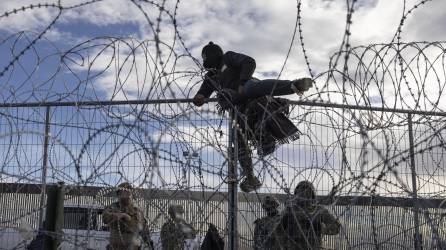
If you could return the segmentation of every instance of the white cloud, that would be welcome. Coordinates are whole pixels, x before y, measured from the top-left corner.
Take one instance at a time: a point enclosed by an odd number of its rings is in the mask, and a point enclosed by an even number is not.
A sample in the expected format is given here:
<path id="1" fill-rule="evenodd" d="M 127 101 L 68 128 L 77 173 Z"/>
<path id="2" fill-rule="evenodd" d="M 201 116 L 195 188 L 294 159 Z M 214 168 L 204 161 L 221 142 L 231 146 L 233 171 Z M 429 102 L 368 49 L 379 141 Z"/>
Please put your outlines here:
<path id="1" fill-rule="evenodd" d="M 0 9 L 2 10 L 2 14 L 5 12 L 13 12 L 10 14 L 0 19 L 0 30 L 6 30 L 11 32 L 18 31 L 27 30 L 31 30 L 36 31 L 36 29 L 40 29 L 50 24 L 51 21 L 56 17 L 58 13 L 58 9 L 53 7 L 47 7 L 28 9 L 28 8 L 24 11 L 20 10 L 24 6 L 29 7 L 32 3 L 37 5 L 36 1 L 30 0 L 26 0 L 22 1 L 0 1 Z M 58 2 L 56 1 L 47 1 L 50 4 Z M 17 13 L 13 13 L 14 10 L 17 10 Z"/>
<path id="2" fill-rule="evenodd" d="M 72 21 L 91 23 L 92 25 L 103 26 L 126 23 L 138 23 L 143 21 L 141 13 L 131 1 L 125 0 L 107 0 L 105 1 L 101 1 L 96 3 L 83 6 L 79 8 L 70 9 L 66 11 L 63 16 L 63 21 L 66 22 L 74 22 Z M 73 1 L 64 1 L 63 4 L 65 6 L 69 6 L 74 5 Z M 79 2 L 86 2 L 84 1 L 76 1 Z"/>
<path id="3" fill-rule="evenodd" d="M 275 77 L 282 67 L 292 38 L 297 12 L 296 1 L 219 1 L 194 0 L 180 3 L 177 12 L 178 30 L 187 47 L 191 49 L 193 56 L 199 58 L 202 45 L 212 40 L 220 44 L 224 50 L 232 50 L 248 54 L 257 60 L 257 76 L 262 77 L 262 72 L 270 72 L 269 77 Z M 319 1 L 302 2 L 302 25 L 305 45 L 312 69 L 316 72 L 322 72 L 328 69 L 329 56 L 338 50 L 344 34 L 346 14 L 345 2 L 339 1 Z M 142 11 L 129 0 L 110 0 L 86 5 L 79 8 L 64 10 L 59 22 L 75 27 L 77 23 L 89 24 L 99 29 L 125 23 L 135 24 L 140 29 L 133 31 L 137 40 L 154 39 L 153 33 Z M 353 46 L 390 41 L 395 33 L 401 18 L 403 3 L 399 1 L 374 0 L 376 1 L 359 1 L 353 19 L 351 42 Z M 145 52 L 139 51 L 136 61 L 136 68 L 127 63 L 120 76 L 127 77 L 126 71 L 142 68 L 138 73 L 130 72 L 123 88 L 114 88 L 122 79 L 118 80 L 117 73 L 119 67 L 111 67 L 96 81 L 91 84 L 114 99 L 135 98 L 144 96 L 143 91 L 155 86 L 152 79 L 138 77 L 149 68 L 161 67 L 157 62 L 146 61 Z M 426 21 L 432 19 L 441 20 L 441 11 L 429 12 L 430 19 L 426 18 L 427 10 L 441 9 L 442 1 L 433 1 L 422 6 L 410 15 L 404 30 L 412 40 L 428 40 L 441 37 L 442 32 L 436 32 L 434 36 L 430 30 L 442 30 L 424 28 L 430 25 L 435 27 L 434 23 Z M 28 10 L 13 17 L 1 19 L 6 23 L 0 27 L 6 28 L 35 30 L 50 22 L 58 10 L 53 8 L 43 8 L 36 10 Z M 298 35 L 297 34 L 288 62 L 282 75 L 283 79 L 292 79 L 308 75 L 308 70 L 303 57 Z M 175 36 L 171 19 L 164 13 L 160 29 L 160 40 L 170 45 L 175 44 L 176 51 L 184 53 L 184 49 Z M 181 60 L 173 66 L 171 57 L 167 72 L 177 72 L 184 69 L 198 70 L 192 60 Z M 49 32 L 48 37 L 55 41 L 73 40 L 72 31 L 55 29 Z M 137 2 L 153 23 L 157 23 L 159 8 L 144 2 Z M 3 9 L 19 8 L 29 2 L 3 1 Z M 173 91 L 178 96 L 184 95 L 180 89 L 187 86 L 188 79 L 177 80 L 178 87 Z M 170 13 L 174 13 L 176 1 L 168 1 L 165 6 Z M 62 1 L 63 6 L 71 6 L 85 2 L 79 0 Z M 168 60 L 169 48 L 162 48 L 163 61 Z M 156 89 L 160 90 L 168 84 L 162 79 Z M 154 46 L 149 49 L 153 57 L 157 56 Z M 415 1 L 407 1 L 406 10 L 415 3 Z M 323 79 L 319 79 L 317 84 L 322 87 Z M 122 62 L 118 62 L 117 66 L 122 66 Z M 100 60 L 95 67 L 100 67 Z M 199 77 L 192 81 L 200 81 Z M 377 92 L 370 95 L 375 97 Z"/>

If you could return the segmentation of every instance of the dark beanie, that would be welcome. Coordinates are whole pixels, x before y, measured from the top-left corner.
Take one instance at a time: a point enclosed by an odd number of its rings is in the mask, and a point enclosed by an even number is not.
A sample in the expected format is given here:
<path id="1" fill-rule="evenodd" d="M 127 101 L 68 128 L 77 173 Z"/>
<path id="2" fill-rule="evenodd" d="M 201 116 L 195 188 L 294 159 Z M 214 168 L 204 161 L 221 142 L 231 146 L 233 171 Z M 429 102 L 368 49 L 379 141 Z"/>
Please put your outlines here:
<path id="1" fill-rule="evenodd" d="M 211 40 L 208 44 L 203 47 L 202 51 L 202 55 L 204 54 L 208 57 L 215 57 L 222 56 L 223 54 L 223 52 L 220 46 L 216 44 L 214 44 Z"/>
<path id="2" fill-rule="evenodd" d="M 202 55 L 204 59 L 203 61 L 203 65 L 206 69 L 215 68 L 219 68 L 222 66 L 223 58 L 223 52 L 220 46 L 219 46 L 211 41 L 207 45 L 203 47 L 202 51 Z"/>

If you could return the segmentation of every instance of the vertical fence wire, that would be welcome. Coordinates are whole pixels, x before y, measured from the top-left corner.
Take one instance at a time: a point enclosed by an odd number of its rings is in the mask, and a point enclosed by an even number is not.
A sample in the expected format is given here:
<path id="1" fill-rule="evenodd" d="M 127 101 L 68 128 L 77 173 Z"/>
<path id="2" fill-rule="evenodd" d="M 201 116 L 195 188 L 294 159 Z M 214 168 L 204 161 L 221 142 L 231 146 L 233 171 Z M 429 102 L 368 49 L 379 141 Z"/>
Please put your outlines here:
<path id="1" fill-rule="evenodd" d="M 367 131 L 368 136 L 361 139 L 359 132 L 346 125 L 345 134 L 338 137 L 333 131 L 341 131 L 327 116 L 333 117 L 340 125 L 343 118 L 337 115 L 335 109 L 312 107 L 296 107 L 291 116 L 293 121 L 304 133 L 301 139 L 280 146 L 274 154 L 262 162 L 254 153 L 255 171 L 263 181 L 263 187 L 256 193 L 247 194 L 234 192 L 236 201 L 232 200 L 230 182 L 226 185 L 223 178 L 232 176 L 228 168 L 231 164 L 221 165 L 225 157 L 217 150 L 206 146 L 201 140 L 208 138 L 227 139 L 228 143 L 221 142 L 229 160 L 238 156 L 236 150 L 231 152 L 231 118 L 211 118 L 179 119 L 171 129 L 182 128 L 181 134 L 174 131 L 165 133 L 173 135 L 161 140 L 158 149 L 159 164 L 153 170 L 146 164 L 152 162 L 144 160 L 151 154 L 139 153 L 142 145 L 151 145 L 148 140 L 143 143 L 137 138 L 145 138 L 143 133 L 123 137 L 128 131 L 127 121 L 110 116 L 111 107 L 103 109 L 80 107 L 51 107 L 51 121 L 41 118 L 50 113 L 28 108 L 10 108 L 2 114 L 0 122 L 4 124 L 9 118 L 4 113 L 9 113 L 23 127 L 29 126 L 40 133 L 25 141 L 26 133 L 22 133 L 21 140 L 12 144 L 23 149 L 31 147 L 29 165 L 9 165 L 10 175 L 17 171 L 28 170 L 34 162 L 43 164 L 41 155 L 45 150 L 45 134 L 50 136 L 47 142 L 47 184 L 62 180 L 68 183 L 68 192 L 65 199 L 66 219 L 64 246 L 72 246 L 89 238 L 96 239 L 98 248 L 108 240 L 100 211 L 116 199 L 111 183 L 124 181 L 123 177 L 133 181 L 148 180 L 144 173 L 149 172 L 155 175 L 151 186 L 139 186 L 140 191 L 136 197 L 138 206 L 143 207 L 155 239 L 159 236 L 159 230 L 167 218 L 167 209 L 170 204 L 182 204 L 186 211 L 185 218 L 192 223 L 202 238 L 206 232 L 208 223 L 213 223 L 227 237 L 228 246 L 248 249 L 253 246 L 253 226 L 256 219 L 266 216 L 260 204 L 266 194 L 273 194 L 280 198 L 282 210 L 287 197 L 285 190 L 292 189 L 301 180 L 310 180 L 316 185 L 320 197 L 328 195 L 332 186 L 340 181 L 350 181 L 347 189 L 341 189 L 332 202 L 321 203 L 340 219 L 342 226 L 340 235 L 323 237 L 324 247 L 334 249 L 400 246 L 408 247 L 408 242 L 416 242 L 416 227 L 423 238 L 421 243 L 424 248 L 439 245 L 444 237 L 443 207 L 440 203 L 442 189 L 425 183 L 436 182 L 443 186 L 444 164 L 440 148 L 429 153 L 429 147 L 436 141 L 424 142 L 424 136 L 429 138 L 429 133 L 444 134 L 440 123 L 429 127 L 421 126 L 415 127 L 411 118 L 407 120 L 411 126 L 408 131 L 401 127 Z M 42 193 L 41 171 L 36 171 L 35 181 L 2 179 L 1 203 L 3 208 L 1 213 L 2 227 L 1 241 L 17 244 L 22 241 L 14 229 L 26 221 L 36 230 L 40 222 L 32 219 L 43 207 L 38 203 Z M 393 150 L 395 155 L 406 155 L 407 161 L 393 166 L 398 175 L 389 174 L 380 182 L 375 193 L 366 190 L 382 171 L 382 162 L 371 146 L 372 142 L 384 141 L 386 133 L 394 136 L 391 144 L 375 144 L 377 148 L 383 151 Z M 195 140 L 194 133 L 200 131 L 188 126 L 192 122 L 211 129 L 199 134 L 200 140 Z M 158 121 L 142 119 L 136 126 L 155 128 Z M 401 190 L 403 184 L 410 186 L 416 172 L 417 184 L 408 194 Z M 92 209 L 97 209 L 97 224 L 91 222 Z M 419 211 L 419 223 L 414 218 L 417 204 L 423 204 Z M 83 185 L 75 184 L 79 175 L 88 182 Z M 2 140 L 1 144 L 3 154 L 10 142 Z M 51 134 L 40 132 L 51 124 Z M 75 191 L 90 187 L 97 191 L 87 192 Z M 423 191 L 414 201 L 414 190 Z M 429 169 L 419 168 L 434 164 L 437 168 Z M 163 113 L 168 113 L 168 105 L 162 105 Z M 221 138 L 218 129 L 227 129 Z M 90 224 L 87 229 L 74 228 Z M 335 144 L 339 138 L 346 144 Z M 342 157 L 342 145 L 347 153 Z M 81 209 L 85 209 L 87 216 L 80 213 Z M 64 138 L 64 142 L 58 142 L 56 138 Z M 114 155 L 117 160 L 106 159 Z M 12 158 L 24 158 L 18 154 Z M 406 140 L 408 132 L 412 139 Z M 88 224 L 82 222 L 83 215 Z M 150 133 L 157 134 L 156 128 Z M 397 157 L 391 161 L 402 160 Z"/>

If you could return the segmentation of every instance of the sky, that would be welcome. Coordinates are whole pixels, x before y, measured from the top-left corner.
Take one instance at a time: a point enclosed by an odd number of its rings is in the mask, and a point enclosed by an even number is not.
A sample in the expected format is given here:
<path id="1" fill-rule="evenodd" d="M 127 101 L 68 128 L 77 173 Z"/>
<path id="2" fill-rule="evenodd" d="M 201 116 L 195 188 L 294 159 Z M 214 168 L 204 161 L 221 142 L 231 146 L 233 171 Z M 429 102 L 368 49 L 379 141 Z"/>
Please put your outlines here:
<path id="1" fill-rule="evenodd" d="M 329 67 L 331 57 L 340 49 L 345 35 L 348 1 L 334 0 L 322 0 L 302 1 L 300 8 L 300 25 L 296 26 L 298 10 L 297 1 L 286 0 L 274 1 L 267 0 L 225 1 L 200 0 L 174 1 L 154 1 L 155 5 L 143 1 L 115 0 L 96 1 L 86 5 L 80 0 L 60 1 L 64 8 L 58 17 L 59 8 L 51 6 L 21 10 L 22 6 L 37 5 L 38 1 L 0 1 L 0 13 L 9 13 L 0 16 L 0 72 L 5 73 L 0 79 L 0 102 L 15 102 L 158 99 L 192 97 L 201 82 L 201 47 L 211 41 L 221 45 L 224 51 L 236 51 L 255 58 L 257 66 L 254 76 L 262 79 L 269 78 L 294 79 L 314 75 L 316 85 L 302 99 L 328 102 L 440 111 L 446 108 L 443 91 L 446 80 L 443 63 L 442 41 L 446 40 L 445 15 L 446 1 L 432 0 L 419 5 L 420 1 L 408 0 L 357 0 L 352 17 L 350 47 L 364 46 L 351 55 L 347 71 L 350 78 L 347 82 L 346 93 L 340 93 L 342 76 L 336 69 L 343 73 L 344 59 L 342 55 L 336 68 Z M 419 42 L 434 43 L 420 54 L 417 46 L 423 47 L 423 43 L 411 45 L 399 50 L 397 46 L 386 46 L 391 42 L 396 42 L 396 35 L 402 21 L 400 42 Z M 189 107 L 159 111 L 155 107 L 135 108 L 139 111 L 173 116 L 179 112 L 193 112 Z M 132 120 L 135 116 L 125 117 L 126 110 L 105 110 L 100 114 L 107 118 L 119 116 L 119 121 Z M 313 151 L 299 152 L 309 156 L 310 165 L 317 161 L 323 162 L 340 156 L 317 157 Z M 100 165 L 105 155 L 91 153 L 89 161 Z M 68 123 L 82 115 L 63 114 L 59 119 Z M 194 142 L 204 134 L 195 135 L 195 139 L 185 132 L 183 137 Z M 193 120 L 183 126 L 174 127 L 173 131 L 187 130 Z M 70 143 L 85 139 L 84 131 Z M 329 133 L 326 145 L 337 137 Z M 41 39 L 25 50 L 43 31 Z M 374 117 L 374 123 L 386 123 L 379 117 Z M 404 66 L 404 75 L 398 66 L 401 61 Z M 306 63 L 303 48 L 308 56 L 309 68 Z M 358 153 L 352 151 L 353 159 L 359 158 Z M 166 133 L 163 140 L 169 140 L 172 136 Z M 301 45 L 299 27 L 302 32 L 303 49 Z M 205 137 L 213 143 L 218 139 Z M 328 164 L 332 171 L 338 166 Z M 329 70 L 335 70 L 333 75 L 328 74 Z M 92 123 L 90 128 L 101 126 Z M 352 146 L 360 143 L 352 140 Z M 296 95 L 288 99 L 299 99 Z M 193 114 L 188 118 L 197 119 Z M 175 22 L 171 19 L 175 12 Z M 397 137 L 405 136 L 398 132 Z M 5 69 L 12 62 L 13 66 Z"/>
<path id="2" fill-rule="evenodd" d="M 171 18 L 165 13 L 159 16 L 159 9 L 143 1 L 117 0 L 105 0 L 75 8 L 68 8 L 86 1 L 73 0 L 60 2 L 67 8 L 36 45 L 38 52 L 34 54 L 28 50 L 20 61 L 28 72 L 38 66 L 38 70 L 27 80 L 20 79 L 23 72 L 15 65 L 15 74 L 8 70 L 10 78 L 3 78 L 2 85 L 7 86 L 17 97 L 2 93 L 4 101 L 23 101 L 62 100 L 66 98 L 120 99 L 159 98 L 170 91 L 159 91 L 169 88 L 178 96 L 192 96 L 200 81 L 197 77 L 180 77 L 178 73 L 185 71 L 200 72 L 200 66 L 189 57 L 172 59 L 170 46 L 179 56 L 188 52 L 201 63 L 200 53 L 202 46 L 212 40 L 226 51 L 230 50 L 246 54 L 256 59 L 257 65 L 255 76 L 262 78 L 294 79 L 310 75 L 300 44 L 299 33 L 293 38 L 297 14 L 297 1 L 208 1 L 194 0 L 182 2 L 175 8 L 176 1 L 159 1 L 170 14 L 176 13 L 177 36 Z M 403 14 L 407 16 L 402 27 L 401 42 L 425 41 L 445 41 L 446 32 L 442 32 L 444 1 L 434 0 L 428 1 L 412 11 L 408 12 L 418 1 L 358 0 L 352 18 L 350 43 L 352 47 L 393 41 Z M 301 19 L 303 40 L 311 70 L 317 75 L 329 70 L 330 57 L 339 50 L 345 33 L 347 10 L 346 1 L 315 0 L 301 2 Z M 57 7 L 27 9 L 0 19 L 0 34 L 3 38 L 20 31 L 27 31 L 28 40 L 34 38 L 48 26 L 58 14 Z M 391 106 L 395 92 L 389 92 L 389 96 L 379 97 L 379 87 L 369 86 L 369 101 L 378 105 L 387 100 Z M 2 55 L 0 65 L 3 69 L 15 57 L 9 53 L 14 39 L 9 39 L 0 46 Z M 0 9 L 6 11 L 38 3 L 35 1 L 1 1 Z M 325 74 L 315 80 L 320 90 L 336 90 L 339 83 L 327 82 Z M 146 54 L 157 55 L 154 41 L 157 37 L 168 46 L 159 46 L 160 56 L 157 63 L 146 61 Z M 99 40 L 99 37 L 125 38 L 120 42 L 113 42 L 117 46 L 100 51 L 112 41 Z M 147 72 L 160 68 L 159 61 L 166 61 L 164 70 L 170 78 Z M 33 97 L 26 87 L 18 88 L 20 80 L 25 85 L 33 85 L 33 92 L 51 92 L 55 95 L 40 93 Z M 74 48 L 83 48 L 61 58 L 50 54 Z M 117 59 L 112 55 L 120 55 L 124 58 L 135 48 L 131 58 L 136 64 Z M 14 48 L 19 52 L 26 44 L 26 39 L 21 37 Z M 334 102 L 342 101 L 343 96 L 322 96 Z M 443 53 L 434 50 L 425 52 L 434 58 Z M 86 72 L 102 72 L 96 77 L 87 77 Z M 389 77 L 398 75 L 387 73 L 384 77 L 387 82 Z M 94 90 L 94 98 L 84 92 Z M 314 89 L 307 96 L 313 96 L 319 92 Z M 444 84 L 444 75 L 440 75 L 439 82 Z M 439 88 L 431 87 L 437 96 Z M 357 63 L 352 59 L 351 71 Z M 157 27 L 150 27 L 149 22 L 155 23 Z M 435 77 L 431 70 L 427 77 Z M 410 108 L 414 102 L 402 107 Z M 41 61 L 32 62 L 37 56 Z M 361 95 L 363 90 L 353 94 Z M 50 84 L 50 79 L 58 83 Z M 179 34 L 182 39 L 182 44 L 178 38 Z M 140 46 L 146 40 L 145 47 Z M 342 70 L 342 61 L 338 69 Z M 103 71 L 110 64 L 115 64 Z M 411 84 L 415 79 L 408 79 Z M 411 52 L 406 49 L 408 57 Z M 291 46 L 288 59 L 287 53 Z M 407 94 L 403 88 L 403 95 Z"/>

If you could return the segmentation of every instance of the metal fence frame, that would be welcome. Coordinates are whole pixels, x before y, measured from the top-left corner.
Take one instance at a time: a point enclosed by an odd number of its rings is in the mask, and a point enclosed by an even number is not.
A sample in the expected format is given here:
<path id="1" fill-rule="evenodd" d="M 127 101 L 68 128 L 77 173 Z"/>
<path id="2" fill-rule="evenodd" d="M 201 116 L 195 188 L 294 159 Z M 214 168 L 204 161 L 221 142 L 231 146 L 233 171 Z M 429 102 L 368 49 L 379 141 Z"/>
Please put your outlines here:
<path id="1" fill-rule="evenodd" d="M 429 199 L 420 199 L 417 194 L 417 189 L 414 146 L 412 118 L 413 115 L 420 115 L 446 117 L 446 112 L 421 111 L 417 110 L 395 109 L 380 107 L 371 107 L 319 102 L 299 101 L 289 101 L 290 104 L 294 105 L 341 109 L 400 113 L 407 115 L 408 123 L 410 164 L 412 179 L 412 199 L 401 198 L 402 206 L 412 207 L 414 211 L 414 222 L 415 226 L 414 245 L 416 250 L 421 249 L 421 243 L 419 211 L 421 207 L 426 208 L 438 208 L 439 205 L 444 205 L 441 200 Z M 122 105 L 135 105 L 191 103 L 193 99 L 167 99 L 163 100 L 139 100 L 117 101 L 93 101 L 71 102 L 46 102 L 24 103 L 1 103 L 0 108 L 39 107 L 45 107 L 45 136 L 43 154 L 42 177 L 40 204 L 40 208 L 39 225 L 42 225 L 45 204 L 46 188 L 46 178 L 48 163 L 48 146 L 50 134 L 50 112 L 52 107 L 73 106 L 99 106 Z M 228 156 L 229 160 L 228 183 L 228 245 L 228 249 L 234 250 L 238 249 L 237 214 L 238 210 L 237 181 L 237 133 L 235 133 L 235 123 L 231 122 L 229 129 Z M 388 198 L 381 197 L 341 197 L 338 202 L 346 204 L 372 204 L 383 205 L 390 204 Z M 4 183 L 0 183 L 0 189 L 2 193 L 7 193 L 13 191 Z M 215 99 L 211 99 L 207 102 L 215 102 Z M 318 197 L 323 201 L 326 197 Z M 234 115 L 235 114 L 231 114 L 231 119 Z M 394 201 L 396 198 L 390 198 Z"/>

